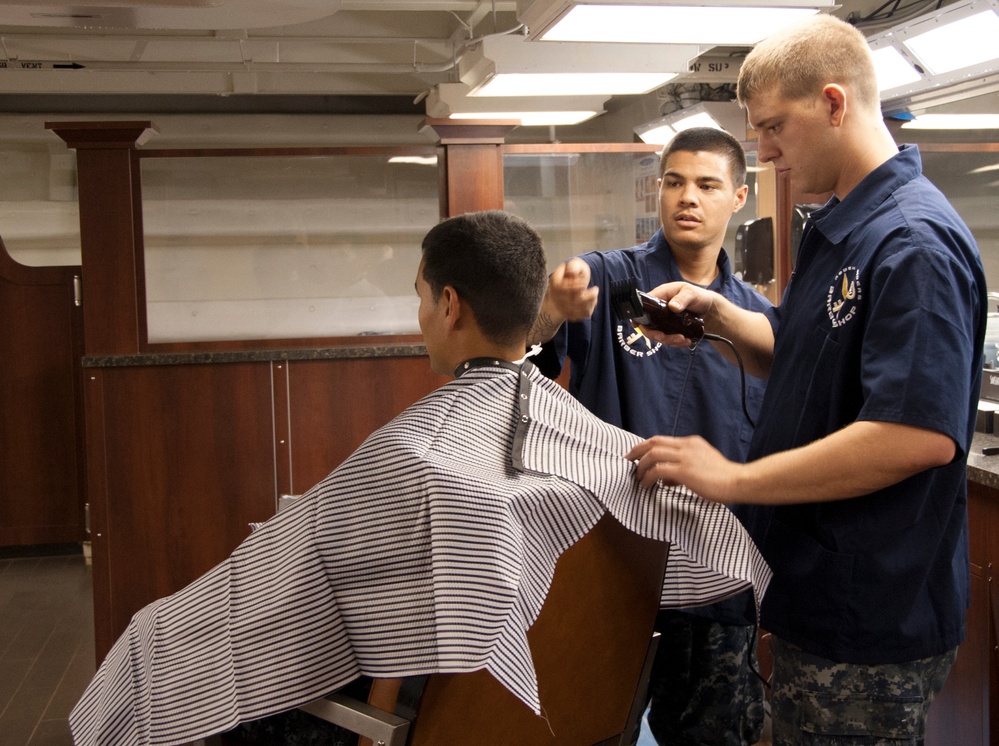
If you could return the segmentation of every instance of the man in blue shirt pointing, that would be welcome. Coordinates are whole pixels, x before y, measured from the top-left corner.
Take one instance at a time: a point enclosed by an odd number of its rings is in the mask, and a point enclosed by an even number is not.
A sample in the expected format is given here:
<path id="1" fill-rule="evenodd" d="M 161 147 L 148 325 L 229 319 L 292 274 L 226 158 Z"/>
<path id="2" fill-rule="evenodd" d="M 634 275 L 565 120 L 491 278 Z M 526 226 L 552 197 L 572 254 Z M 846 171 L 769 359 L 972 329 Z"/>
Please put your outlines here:
<path id="1" fill-rule="evenodd" d="M 735 275 L 722 245 L 730 220 L 745 204 L 747 194 L 745 154 L 739 141 L 725 131 L 697 127 L 678 133 L 663 151 L 659 166 L 659 213 L 662 226 L 648 242 L 628 249 L 588 253 L 568 261 L 552 273 L 541 313 L 533 331 L 533 343 L 555 338 L 536 359 L 541 370 L 557 377 L 566 356 L 571 361 L 569 391 L 600 418 L 642 436 L 700 434 L 733 460 L 744 461 L 754 426 L 743 413 L 744 392 L 751 417 L 757 416 L 765 381 L 749 377 L 745 393 L 738 370 L 707 344 L 691 349 L 673 349 L 652 341 L 630 323 L 616 319 L 610 300 L 612 282 L 634 278 L 643 291 L 667 282 L 685 280 L 718 292 L 739 306 L 762 312 L 771 303 Z M 755 611 L 745 594 L 710 607 L 661 611 L 656 627 L 662 636 L 650 682 L 649 726 L 658 743 L 718 746 L 749 746 L 758 742 L 763 722 L 763 687 L 755 672 Z"/>

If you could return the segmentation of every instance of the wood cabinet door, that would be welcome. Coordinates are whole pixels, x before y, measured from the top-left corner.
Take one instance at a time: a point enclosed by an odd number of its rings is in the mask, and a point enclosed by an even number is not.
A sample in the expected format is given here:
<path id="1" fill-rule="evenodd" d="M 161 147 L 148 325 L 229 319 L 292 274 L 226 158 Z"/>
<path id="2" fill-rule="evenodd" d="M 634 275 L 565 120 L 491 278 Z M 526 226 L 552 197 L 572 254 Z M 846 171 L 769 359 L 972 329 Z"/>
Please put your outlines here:
<path id="1" fill-rule="evenodd" d="M 79 276 L 80 267 L 29 267 L 13 262 L 0 240 L 0 418 L 0 546 L 72 543 L 83 541 L 85 491 L 83 474 L 82 403 L 79 393 L 82 349 L 82 313 L 74 301 L 74 276 Z"/>
<path id="2" fill-rule="evenodd" d="M 250 532 L 250 522 L 266 520 L 276 509 L 271 364 L 264 362 L 215 365 L 175 365 L 90 369 L 86 375 L 92 528 L 96 650 L 99 661 L 125 628 L 132 615 L 145 604 L 179 590 L 223 560 Z"/>
<path id="3" fill-rule="evenodd" d="M 989 742 L 989 722 L 990 670 L 994 665 L 993 641 L 990 618 L 991 594 L 994 587 L 990 558 L 990 533 L 999 538 L 999 528 L 992 528 L 998 514 L 992 504 L 999 496 L 974 482 L 969 484 L 969 531 L 971 563 L 971 604 L 966 617 L 966 639 L 959 648 L 957 659 L 943 689 L 931 706 L 927 724 L 926 746 L 950 746 L 955 743 L 970 746 L 986 746 Z"/>
<path id="4" fill-rule="evenodd" d="M 284 456 L 289 465 L 286 484 L 289 494 L 301 494 L 321 480 L 352 453 L 369 435 L 419 399 L 451 379 L 432 372 L 427 356 L 417 357 L 359 358 L 289 362 L 287 366 L 288 414 L 286 427 L 288 452 Z M 280 379 L 280 371 L 276 371 L 276 386 Z M 279 473 L 282 456 L 279 450 Z"/>

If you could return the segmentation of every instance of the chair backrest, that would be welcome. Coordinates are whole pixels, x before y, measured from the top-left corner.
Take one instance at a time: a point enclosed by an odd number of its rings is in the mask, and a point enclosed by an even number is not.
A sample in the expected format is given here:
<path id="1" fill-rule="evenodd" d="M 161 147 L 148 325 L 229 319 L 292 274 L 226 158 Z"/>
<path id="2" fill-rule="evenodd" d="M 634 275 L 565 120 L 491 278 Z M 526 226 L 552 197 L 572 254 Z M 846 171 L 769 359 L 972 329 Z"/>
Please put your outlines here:
<path id="1" fill-rule="evenodd" d="M 539 717 L 486 672 L 430 675 L 427 680 L 410 735 L 410 746 L 470 743 L 480 746 L 563 744 L 574 746 L 601 743 L 630 730 L 633 703 L 640 685 L 659 604 L 669 545 L 637 536 L 606 514 L 591 531 L 562 555 L 557 564 L 553 582 L 539 617 L 527 633 L 539 684 L 539 695 L 545 717 Z"/>

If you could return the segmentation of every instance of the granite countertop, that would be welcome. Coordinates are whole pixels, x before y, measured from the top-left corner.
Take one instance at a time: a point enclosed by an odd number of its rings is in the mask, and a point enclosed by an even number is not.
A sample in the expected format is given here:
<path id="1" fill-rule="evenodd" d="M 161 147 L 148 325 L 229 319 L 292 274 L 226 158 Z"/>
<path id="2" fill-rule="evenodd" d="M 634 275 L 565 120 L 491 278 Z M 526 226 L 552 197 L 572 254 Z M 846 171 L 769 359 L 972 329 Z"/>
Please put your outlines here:
<path id="1" fill-rule="evenodd" d="M 982 452 L 983 448 L 989 446 L 999 447 L 999 435 L 976 432 L 974 436 L 968 458 L 968 480 L 992 488 L 999 489 L 999 454 L 986 456 Z"/>
<path id="2" fill-rule="evenodd" d="M 226 351 L 206 352 L 170 352 L 127 355 L 87 356 L 82 359 L 83 368 L 120 367 L 282 361 L 287 360 L 313 360 L 379 357 L 405 357 L 426 355 L 426 347 L 422 344 L 386 344 L 368 343 L 355 345 L 319 348 Z M 999 447 L 999 434 L 975 432 L 967 463 L 968 480 L 999 490 L 999 455 L 983 455 L 983 448 L 991 446 Z"/>
<path id="3" fill-rule="evenodd" d="M 169 365 L 209 364 L 298 360 L 319 360 L 382 357 L 409 357 L 426 355 L 426 347 L 422 344 L 388 344 L 369 343 L 321 348 L 299 348 L 193 352 L 157 352 L 123 355 L 93 355 L 82 357 L 83 368 L 125 367 Z"/>

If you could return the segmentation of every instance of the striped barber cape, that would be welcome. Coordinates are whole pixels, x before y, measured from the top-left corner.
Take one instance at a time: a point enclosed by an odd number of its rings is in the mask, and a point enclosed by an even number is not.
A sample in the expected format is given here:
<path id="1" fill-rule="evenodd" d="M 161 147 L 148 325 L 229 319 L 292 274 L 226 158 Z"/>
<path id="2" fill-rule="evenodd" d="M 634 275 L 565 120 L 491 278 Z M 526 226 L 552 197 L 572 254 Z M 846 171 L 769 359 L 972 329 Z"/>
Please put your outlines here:
<path id="1" fill-rule="evenodd" d="M 769 569 L 737 519 L 723 506 L 702 500 L 682 487 L 646 489 L 637 484 L 633 465 L 622 457 L 640 439 L 599 420 L 531 365 L 477 360 L 459 377 L 427 396 L 375 433 L 341 466 L 292 505 L 255 530 L 228 559 L 185 588 L 140 610 L 114 645 L 69 718 L 77 746 L 186 743 L 307 702 L 339 688 L 359 676 L 394 677 L 485 669 L 537 713 L 541 705 L 526 632 L 542 608 L 558 557 L 609 512 L 630 531 L 672 543 L 661 600 L 665 608 L 707 604 L 753 586 L 758 604 L 770 579 Z"/>

